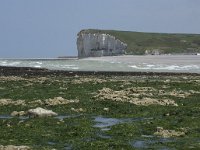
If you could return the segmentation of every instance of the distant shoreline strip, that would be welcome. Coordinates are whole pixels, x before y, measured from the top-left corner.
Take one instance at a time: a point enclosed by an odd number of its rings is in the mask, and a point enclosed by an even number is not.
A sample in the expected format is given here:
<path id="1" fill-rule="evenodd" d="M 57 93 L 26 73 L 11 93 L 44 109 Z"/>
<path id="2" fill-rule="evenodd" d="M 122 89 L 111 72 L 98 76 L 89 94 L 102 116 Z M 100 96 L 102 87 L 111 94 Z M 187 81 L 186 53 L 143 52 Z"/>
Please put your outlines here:
<path id="1" fill-rule="evenodd" d="M 71 76 L 77 76 L 75 75 L 82 76 L 93 75 L 112 76 L 184 76 L 182 75 L 191 76 L 200 76 L 200 73 L 185 73 L 167 72 L 134 72 L 108 71 L 74 71 L 56 70 L 51 70 L 43 68 L 22 67 L 16 67 L 0 66 L 0 76 L 40 76 L 53 75 L 60 76 L 58 75 Z"/>

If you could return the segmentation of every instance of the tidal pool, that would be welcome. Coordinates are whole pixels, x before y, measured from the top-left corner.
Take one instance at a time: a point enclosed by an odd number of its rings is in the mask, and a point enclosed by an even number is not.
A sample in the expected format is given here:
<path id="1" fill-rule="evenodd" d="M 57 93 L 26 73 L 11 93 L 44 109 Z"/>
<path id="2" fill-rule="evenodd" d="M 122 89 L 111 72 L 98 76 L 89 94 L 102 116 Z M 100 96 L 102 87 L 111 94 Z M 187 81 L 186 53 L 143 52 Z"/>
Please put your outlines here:
<path id="1" fill-rule="evenodd" d="M 121 119 L 113 118 L 108 118 L 101 116 L 98 116 L 94 117 L 94 119 L 95 125 L 92 127 L 102 128 L 100 129 L 106 131 L 111 129 L 109 128 L 115 125 L 123 123 L 128 123 L 136 121 L 140 121 L 152 119 L 154 118 L 119 118 Z"/>
<path id="2" fill-rule="evenodd" d="M 130 141 L 130 145 L 134 148 L 141 149 L 147 149 L 151 148 L 152 145 L 154 145 L 154 149 L 156 146 L 156 149 L 163 150 L 175 150 L 165 146 L 162 146 L 162 144 L 173 142 L 175 142 L 175 140 L 174 139 L 164 138 L 159 138 L 153 137 L 155 138 L 151 138 L 140 140 L 135 140 L 131 142 Z"/>

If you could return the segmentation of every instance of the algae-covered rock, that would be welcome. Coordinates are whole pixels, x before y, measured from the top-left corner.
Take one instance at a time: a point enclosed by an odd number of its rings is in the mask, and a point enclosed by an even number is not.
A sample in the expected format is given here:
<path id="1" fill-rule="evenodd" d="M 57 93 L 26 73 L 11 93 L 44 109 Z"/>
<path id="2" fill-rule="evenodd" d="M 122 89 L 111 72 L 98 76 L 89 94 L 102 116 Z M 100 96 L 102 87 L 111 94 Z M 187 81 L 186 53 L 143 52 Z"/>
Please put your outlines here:
<path id="1" fill-rule="evenodd" d="M 31 148 L 27 146 L 18 146 L 10 145 L 6 146 L 0 145 L 0 150 L 30 150 Z"/>
<path id="2" fill-rule="evenodd" d="M 55 106 L 58 105 L 65 105 L 71 103 L 77 103 L 80 101 L 78 100 L 68 100 L 61 97 L 56 97 L 52 99 L 49 99 L 45 100 L 45 103 L 44 101 L 45 105 Z"/>
<path id="3" fill-rule="evenodd" d="M 27 115 L 27 112 L 23 111 L 18 111 L 20 112 L 16 111 L 13 111 L 11 114 L 11 116 L 23 116 Z"/>
<path id="4" fill-rule="evenodd" d="M 178 104 L 176 104 L 174 100 L 166 99 L 160 99 L 146 98 L 141 99 L 135 98 L 131 100 L 130 103 L 132 103 L 136 105 L 141 105 L 145 106 L 154 105 L 171 106 L 178 106 Z"/>
<path id="5" fill-rule="evenodd" d="M 153 95 L 148 92 L 155 91 L 155 89 L 153 88 L 145 87 L 142 87 L 138 88 L 130 88 L 123 90 L 116 91 L 109 88 L 104 88 L 100 90 L 98 90 L 98 94 L 93 97 L 94 98 L 100 100 L 104 100 L 102 101 L 109 100 L 119 102 L 128 102 L 132 104 L 139 105 L 147 106 L 152 105 L 172 106 L 178 106 L 178 105 L 174 100 L 168 99 L 159 99 L 148 97 L 144 97 L 140 98 L 140 96 L 151 96 Z"/>
<path id="6" fill-rule="evenodd" d="M 25 102 L 25 100 L 19 100 L 5 99 L 0 99 L 0 106 L 11 105 L 26 105 Z"/>
<path id="7" fill-rule="evenodd" d="M 185 134 L 185 132 L 184 131 L 180 131 L 170 130 L 163 129 L 163 127 L 157 127 L 157 131 L 153 134 L 159 136 L 166 138 L 173 137 L 178 137 L 186 135 Z"/>
<path id="8" fill-rule="evenodd" d="M 29 109 L 28 112 L 29 116 L 40 117 L 45 117 L 55 116 L 59 115 L 51 110 L 44 109 L 40 107 L 35 108 L 37 109 Z"/>
<path id="9" fill-rule="evenodd" d="M 86 111 L 82 108 L 74 109 L 76 108 L 71 108 L 72 111 L 77 112 L 84 112 Z"/>

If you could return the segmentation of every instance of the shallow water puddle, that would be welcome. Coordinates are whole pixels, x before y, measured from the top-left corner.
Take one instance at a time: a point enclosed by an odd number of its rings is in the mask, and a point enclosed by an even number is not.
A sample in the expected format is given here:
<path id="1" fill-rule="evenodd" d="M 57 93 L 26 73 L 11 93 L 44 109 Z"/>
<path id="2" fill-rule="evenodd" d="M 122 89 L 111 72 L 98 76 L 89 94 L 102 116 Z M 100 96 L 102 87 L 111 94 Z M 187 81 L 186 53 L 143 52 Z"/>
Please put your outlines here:
<path id="1" fill-rule="evenodd" d="M 81 116 L 82 115 L 60 115 L 53 118 L 55 118 L 61 120 L 68 118 L 73 118 Z"/>
<path id="2" fill-rule="evenodd" d="M 95 117 L 95 120 L 94 120 L 96 123 L 93 127 L 101 128 L 105 130 L 106 130 L 106 128 L 110 127 L 117 124 L 121 123 L 123 122 L 119 119 L 113 118 L 105 118 L 101 116 L 99 116 Z"/>
<path id="3" fill-rule="evenodd" d="M 12 116 L 8 115 L 0 115 L 0 119 L 9 119 L 14 118 Z"/>
<path id="4" fill-rule="evenodd" d="M 94 117 L 94 122 L 96 122 L 96 123 L 93 127 L 101 128 L 101 130 L 106 131 L 111 129 L 109 128 L 115 125 L 123 123 L 127 123 L 137 121 L 139 121 L 152 119 L 154 118 L 127 118 L 123 119 L 125 118 L 120 119 L 114 118 L 108 118 L 101 116 L 98 116 Z"/>
<path id="5" fill-rule="evenodd" d="M 103 139 L 111 139 L 112 137 L 103 133 L 97 133 L 96 135 L 99 137 Z"/>
<path id="6" fill-rule="evenodd" d="M 0 115 L 0 119 L 10 119 L 15 118 L 13 116 L 9 115 Z M 30 118 L 27 116 L 19 116 L 20 121 L 21 120 L 25 120 Z"/>
<path id="7" fill-rule="evenodd" d="M 17 117 L 22 120 L 26 120 L 30 118 L 29 116 L 18 116 L 4 115 L 0 115 L 0 119 L 11 119 Z M 82 115 L 60 115 L 53 118 L 55 118 L 61 120 L 65 119 L 66 118 L 73 118 L 81 116 Z"/>
<path id="8" fill-rule="evenodd" d="M 156 147 L 160 149 L 161 150 L 171 150 L 171 148 L 164 146 L 158 146 L 158 144 L 162 144 L 171 142 L 175 142 L 174 141 L 173 139 L 166 138 L 152 139 L 154 137 L 150 136 L 149 137 L 149 138 L 145 140 L 135 140 L 131 142 L 130 141 L 130 145 L 134 148 L 141 149 L 148 149 L 155 146 Z"/>
<path id="9" fill-rule="evenodd" d="M 70 145 L 66 144 L 64 148 L 64 150 L 72 150 L 74 148 Z"/>
<path id="10" fill-rule="evenodd" d="M 56 143 L 54 142 L 49 141 L 49 142 L 46 143 L 49 145 L 56 145 Z"/>

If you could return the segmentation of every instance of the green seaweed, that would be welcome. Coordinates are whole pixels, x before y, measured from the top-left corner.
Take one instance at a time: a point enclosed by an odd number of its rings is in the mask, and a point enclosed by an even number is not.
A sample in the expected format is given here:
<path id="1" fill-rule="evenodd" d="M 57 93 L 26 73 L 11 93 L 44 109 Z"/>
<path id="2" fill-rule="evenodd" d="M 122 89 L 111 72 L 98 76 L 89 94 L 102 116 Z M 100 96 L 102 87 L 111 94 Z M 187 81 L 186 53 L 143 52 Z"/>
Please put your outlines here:
<path id="1" fill-rule="evenodd" d="M 47 76 L 45 80 L 42 80 L 38 77 L 27 77 L 20 80 L 10 80 L 0 79 L 0 99 L 24 100 L 28 105 L 0 105 L 0 143 L 3 145 L 26 145 L 32 147 L 32 149 L 122 149 L 159 149 L 163 148 L 174 149 L 179 149 L 200 148 L 200 121 L 199 117 L 200 111 L 199 95 L 200 87 L 200 76 L 185 76 L 188 78 L 183 80 L 183 76 L 164 77 L 152 76 L 141 77 L 123 76 L 114 77 L 112 76 L 83 76 L 77 77 L 55 76 Z M 133 87 L 151 87 L 158 90 L 154 92 L 152 97 L 157 99 L 168 98 L 174 100 L 179 106 L 163 106 L 157 105 L 141 106 L 132 104 L 128 102 L 118 102 L 110 100 L 101 100 L 93 97 L 104 87 L 116 90 L 122 90 Z M 43 108 L 50 109 L 57 113 L 58 117 L 35 118 L 29 117 L 9 117 L 12 111 L 24 111 L 37 107 L 28 103 L 37 100 L 43 101 L 55 97 L 62 97 L 69 100 L 79 99 L 79 103 L 70 103 L 66 105 L 60 105 L 50 106 L 43 104 L 38 106 Z M 103 130 L 99 127 L 95 127 L 95 116 L 102 116 L 106 118 L 125 119 L 130 119 L 130 121 L 122 122 L 109 126 L 109 130 Z M 158 126 L 163 128 L 177 131 L 183 128 L 187 131 L 185 136 L 179 137 L 164 138 L 154 135 Z M 190 95 L 185 98 L 167 95 L 163 96 L 157 93 L 161 88 L 167 92 L 177 90 L 186 93 L 192 90 L 197 92 Z M 76 80 L 84 79 L 90 78 L 95 80 L 76 84 L 72 81 Z M 77 109 L 81 108 L 85 111 L 75 112 L 72 108 Z M 96 78 L 104 80 L 104 82 L 95 82 Z M 103 108 L 110 108 L 107 111 Z M 139 99 L 143 99 L 142 94 Z M 163 89 L 164 85 L 168 88 Z"/>

